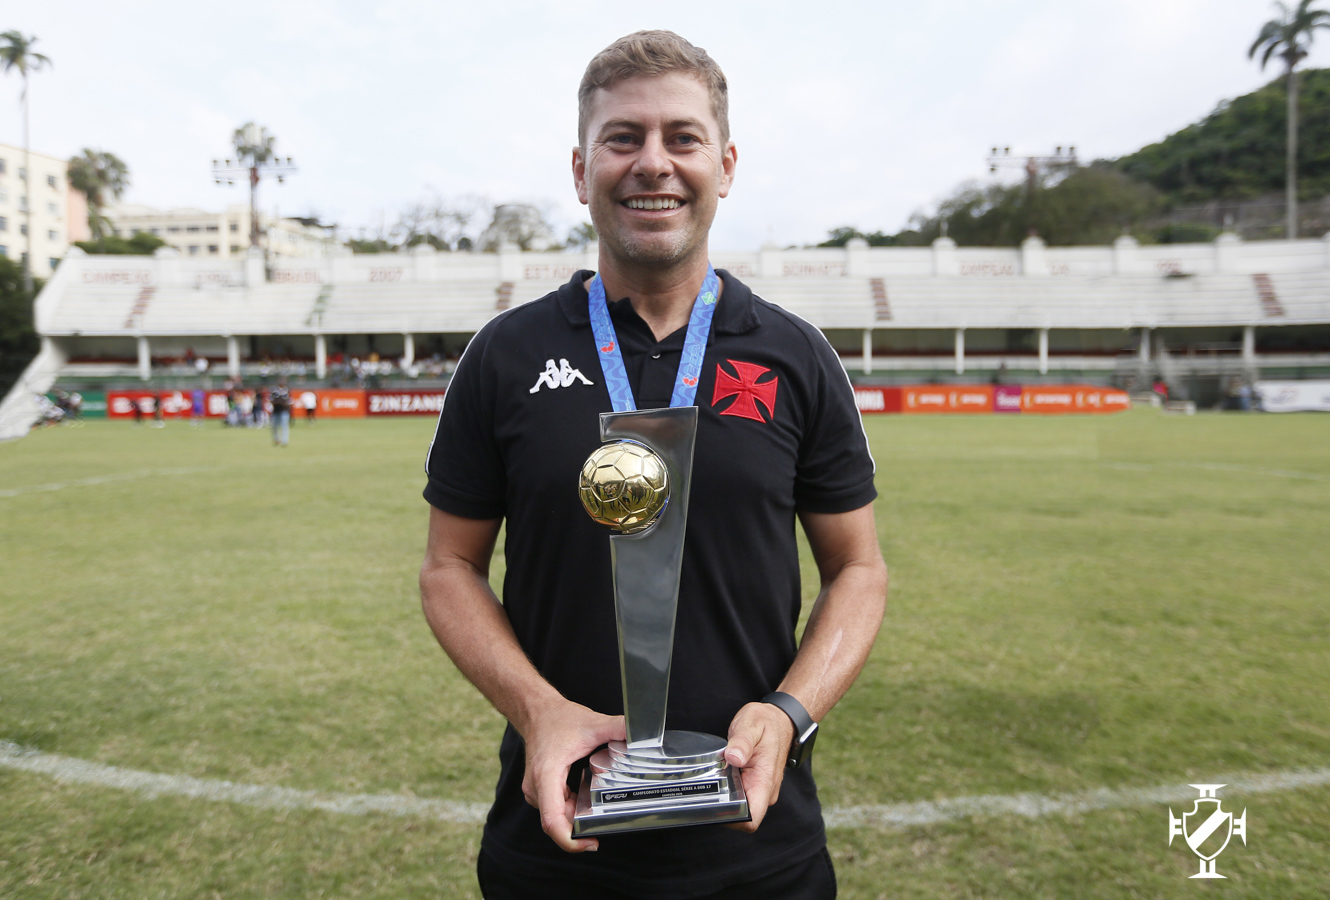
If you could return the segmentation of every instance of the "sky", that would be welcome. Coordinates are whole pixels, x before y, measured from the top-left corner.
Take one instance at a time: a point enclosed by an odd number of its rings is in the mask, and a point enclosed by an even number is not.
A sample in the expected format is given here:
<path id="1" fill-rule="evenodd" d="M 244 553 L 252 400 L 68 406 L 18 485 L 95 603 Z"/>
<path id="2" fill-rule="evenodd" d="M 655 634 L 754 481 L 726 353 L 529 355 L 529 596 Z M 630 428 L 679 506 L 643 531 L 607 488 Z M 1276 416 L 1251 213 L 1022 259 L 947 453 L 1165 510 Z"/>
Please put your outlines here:
<path id="1" fill-rule="evenodd" d="M 263 183 L 259 200 L 265 211 L 321 217 L 351 235 L 392 223 L 403 208 L 433 195 L 542 205 L 560 233 L 589 218 L 575 197 L 570 172 L 578 82 L 589 58 L 617 37 L 640 28 L 670 28 L 707 50 L 725 71 L 730 87 L 731 127 L 739 158 L 736 183 L 712 227 L 712 249 L 732 251 L 815 243 L 838 225 L 895 232 L 968 179 L 990 179 L 985 159 L 991 146 L 1011 146 L 1013 154 L 1050 154 L 1057 145 L 1075 146 L 1082 161 L 1119 156 L 1163 138 L 1279 74 L 1248 60 L 1246 50 L 1274 8 L 1264 0 L 958 0 L 796 3 L 675 0 L 669 4 L 526 2 L 483 3 L 307 0 L 197 4 L 168 0 L 124 0 L 115 4 L 82 0 L 0 0 L 0 29 L 31 34 L 54 65 L 30 76 L 32 150 L 65 158 L 87 147 L 113 152 L 129 165 L 132 180 L 123 202 L 216 209 L 249 200 L 246 186 L 215 186 L 210 161 L 231 155 L 230 134 L 251 119 L 267 127 L 300 170 L 283 184 Z M 22 145 L 20 78 L 12 71 L 0 79 L 0 143 Z M 1305 65 L 1330 66 L 1329 32 L 1322 36 Z"/>

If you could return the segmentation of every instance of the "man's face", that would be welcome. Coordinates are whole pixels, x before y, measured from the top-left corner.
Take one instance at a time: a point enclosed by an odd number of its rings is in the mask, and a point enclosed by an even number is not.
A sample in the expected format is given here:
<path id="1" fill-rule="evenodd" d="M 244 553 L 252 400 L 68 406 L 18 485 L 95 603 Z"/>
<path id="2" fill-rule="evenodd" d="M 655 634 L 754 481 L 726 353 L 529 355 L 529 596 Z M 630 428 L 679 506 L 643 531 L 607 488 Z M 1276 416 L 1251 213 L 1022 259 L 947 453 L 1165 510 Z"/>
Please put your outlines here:
<path id="1" fill-rule="evenodd" d="M 732 183 L 737 156 L 733 143 L 720 144 L 720 126 L 712 111 L 707 89 L 698 76 L 682 72 L 628 79 L 593 95 L 583 147 L 573 148 L 573 173 L 580 201 L 588 205 L 602 248 L 622 263 L 665 268 L 706 250 L 706 239 L 720 198 L 727 196 Z"/>

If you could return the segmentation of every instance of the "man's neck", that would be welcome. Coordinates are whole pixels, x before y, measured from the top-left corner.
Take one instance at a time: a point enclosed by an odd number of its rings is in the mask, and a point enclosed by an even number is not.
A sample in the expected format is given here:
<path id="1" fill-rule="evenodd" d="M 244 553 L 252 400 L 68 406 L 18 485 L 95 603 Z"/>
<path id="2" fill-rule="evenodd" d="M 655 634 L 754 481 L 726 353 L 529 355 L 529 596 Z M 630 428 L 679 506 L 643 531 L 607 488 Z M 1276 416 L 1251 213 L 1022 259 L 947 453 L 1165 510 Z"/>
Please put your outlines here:
<path id="1" fill-rule="evenodd" d="M 599 271 L 608 299 L 630 298 L 635 312 L 648 324 L 657 342 L 688 324 L 692 308 L 706 278 L 708 262 L 705 252 L 679 265 L 660 269 L 648 269 L 638 266 L 620 264 L 602 251 L 599 261 Z"/>

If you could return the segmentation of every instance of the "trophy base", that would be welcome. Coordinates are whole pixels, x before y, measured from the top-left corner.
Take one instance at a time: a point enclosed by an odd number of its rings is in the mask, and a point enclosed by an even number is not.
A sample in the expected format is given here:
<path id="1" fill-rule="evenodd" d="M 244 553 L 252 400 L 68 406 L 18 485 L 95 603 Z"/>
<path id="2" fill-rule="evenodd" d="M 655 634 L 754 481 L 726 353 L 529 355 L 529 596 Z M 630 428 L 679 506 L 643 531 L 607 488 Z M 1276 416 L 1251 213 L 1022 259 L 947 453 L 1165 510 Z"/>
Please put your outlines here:
<path id="1" fill-rule="evenodd" d="M 622 742 L 616 742 L 592 755 L 588 772 L 584 774 L 577 799 L 572 836 L 581 837 L 693 825 L 747 821 L 751 819 L 740 773 L 723 761 L 724 740 L 713 736 L 690 732 L 666 732 L 662 746 L 628 750 Z"/>

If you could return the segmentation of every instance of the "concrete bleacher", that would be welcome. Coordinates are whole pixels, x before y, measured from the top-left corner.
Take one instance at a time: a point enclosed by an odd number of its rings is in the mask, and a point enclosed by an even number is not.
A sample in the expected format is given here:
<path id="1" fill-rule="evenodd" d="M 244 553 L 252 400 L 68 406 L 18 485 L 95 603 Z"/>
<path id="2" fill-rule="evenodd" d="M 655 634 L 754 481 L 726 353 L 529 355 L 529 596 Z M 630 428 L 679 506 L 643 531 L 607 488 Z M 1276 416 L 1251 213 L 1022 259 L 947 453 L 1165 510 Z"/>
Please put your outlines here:
<path id="1" fill-rule="evenodd" d="M 842 248 L 779 249 L 715 254 L 714 261 L 748 283 L 759 295 L 839 337 L 838 349 L 846 358 L 857 349 L 875 347 L 873 334 L 955 330 L 958 358 L 967 342 L 977 356 L 992 350 L 985 332 L 1039 330 L 1041 343 L 1064 355 L 1078 352 L 1048 339 L 1048 331 L 1080 331 L 1087 358 L 1147 345 L 1145 337 L 1122 338 L 1124 330 L 1147 336 L 1153 329 L 1260 328 L 1330 324 L 1330 240 L 1244 242 L 1225 234 L 1210 244 L 1141 246 L 1125 236 L 1110 246 L 1050 247 L 1033 238 L 1016 247 L 959 247 L 944 237 L 930 247 L 871 248 L 859 241 Z M 37 300 L 37 329 L 75 366 L 137 354 L 140 373 L 155 359 L 179 357 L 188 346 L 218 346 L 233 371 L 244 361 L 240 338 L 270 336 L 296 339 L 305 359 L 320 359 L 337 336 L 392 336 L 381 346 L 412 347 L 412 336 L 453 335 L 452 348 L 501 312 L 553 291 L 576 271 L 596 266 L 596 249 L 573 253 L 524 253 L 508 247 L 497 253 L 441 253 L 419 247 L 402 254 L 338 255 L 321 259 L 283 260 L 267 269 L 260 254 L 238 262 L 183 258 L 163 250 L 153 257 L 93 257 L 72 250 Z M 907 348 L 927 342 L 907 337 L 889 346 Z M 939 366 L 947 355 L 933 341 Z M 1094 338 L 1094 333 L 1115 334 L 1111 342 Z M 1046 348 L 1039 365 L 1050 366 Z"/>

